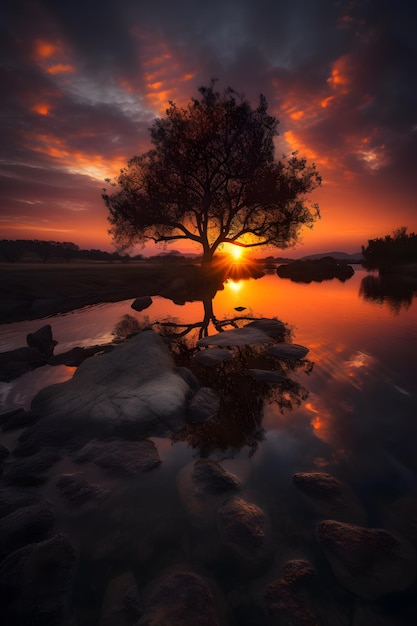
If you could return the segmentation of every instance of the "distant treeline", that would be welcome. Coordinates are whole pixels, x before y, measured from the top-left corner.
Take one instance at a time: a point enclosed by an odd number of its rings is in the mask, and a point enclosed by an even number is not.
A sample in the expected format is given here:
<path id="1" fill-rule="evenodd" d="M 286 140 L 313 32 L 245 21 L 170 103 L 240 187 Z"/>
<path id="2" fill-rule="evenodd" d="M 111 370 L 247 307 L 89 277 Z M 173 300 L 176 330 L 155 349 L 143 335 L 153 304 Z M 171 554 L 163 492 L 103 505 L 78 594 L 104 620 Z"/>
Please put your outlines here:
<path id="1" fill-rule="evenodd" d="M 386 269 L 395 266 L 413 263 L 417 263 L 417 236 L 414 232 L 407 235 L 407 227 L 402 227 L 393 231 L 393 235 L 388 235 L 383 238 L 378 238 L 368 241 L 368 247 L 362 247 L 362 252 L 364 259 L 363 265 L 368 269 Z"/>
<path id="2" fill-rule="evenodd" d="M 74 259 L 115 262 L 127 262 L 133 259 L 141 259 L 142 255 L 137 255 L 131 258 L 128 254 L 122 255 L 117 252 L 111 253 L 96 249 L 80 249 L 79 246 L 71 242 L 64 242 L 33 240 L 0 240 L 0 259 L 10 262 L 17 262 L 21 260 L 31 260 L 38 259 L 43 262 L 54 261 L 69 262 Z"/>

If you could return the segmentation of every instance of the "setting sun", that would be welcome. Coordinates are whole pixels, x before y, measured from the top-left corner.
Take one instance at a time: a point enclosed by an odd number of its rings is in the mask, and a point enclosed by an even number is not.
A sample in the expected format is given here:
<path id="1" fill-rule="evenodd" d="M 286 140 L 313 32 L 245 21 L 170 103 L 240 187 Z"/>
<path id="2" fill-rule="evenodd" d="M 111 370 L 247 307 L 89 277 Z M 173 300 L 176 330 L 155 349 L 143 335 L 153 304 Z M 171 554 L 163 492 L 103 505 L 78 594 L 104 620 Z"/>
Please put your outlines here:
<path id="1" fill-rule="evenodd" d="M 226 252 L 236 261 L 241 259 L 244 253 L 244 248 L 236 245 L 227 243 L 226 245 L 225 243 L 225 252 Z"/>

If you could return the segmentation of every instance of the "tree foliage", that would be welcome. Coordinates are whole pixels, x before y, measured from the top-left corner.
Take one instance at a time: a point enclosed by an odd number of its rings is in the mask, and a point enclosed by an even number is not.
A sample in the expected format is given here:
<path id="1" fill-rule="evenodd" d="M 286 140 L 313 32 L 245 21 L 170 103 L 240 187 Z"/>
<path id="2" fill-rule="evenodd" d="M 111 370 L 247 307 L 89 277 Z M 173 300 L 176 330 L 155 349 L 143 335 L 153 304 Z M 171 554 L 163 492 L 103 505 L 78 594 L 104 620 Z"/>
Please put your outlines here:
<path id="1" fill-rule="evenodd" d="M 383 238 L 377 238 L 372 240 L 368 240 L 368 247 L 362 246 L 362 254 L 364 258 L 364 266 L 368 269 L 387 269 L 393 266 L 397 265 L 417 262 L 417 236 L 414 232 L 407 235 L 407 227 L 403 226 L 393 231 L 393 236 L 388 235 Z"/>
<path id="2" fill-rule="evenodd" d="M 269 114 L 266 99 L 261 95 L 257 108 L 253 109 L 245 98 L 229 87 L 221 94 L 215 90 L 213 80 L 210 85 L 199 89 L 200 97 L 191 99 L 184 109 L 171 102 L 164 118 L 157 118 L 150 129 L 152 149 L 140 156 L 133 157 L 112 184 L 114 189 L 109 193 L 104 189 L 103 198 L 109 211 L 110 231 L 118 245 L 124 250 L 137 243 L 189 240 L 202 245 L 203 261 L 211 261 L 214 253 L 220 245 L 226 242 L 246 247 L 271 245 L 284 249 L 297 241 L 302 226 L 311 226 L 319 214 L 317 205 L 306 206 L 306 196 L 320 184 L 321 180 L 314 164 L 310 165 L 295 153 L 278 161 L 274 160 L 274 138 L 277 134 L 278 120 Z"/>

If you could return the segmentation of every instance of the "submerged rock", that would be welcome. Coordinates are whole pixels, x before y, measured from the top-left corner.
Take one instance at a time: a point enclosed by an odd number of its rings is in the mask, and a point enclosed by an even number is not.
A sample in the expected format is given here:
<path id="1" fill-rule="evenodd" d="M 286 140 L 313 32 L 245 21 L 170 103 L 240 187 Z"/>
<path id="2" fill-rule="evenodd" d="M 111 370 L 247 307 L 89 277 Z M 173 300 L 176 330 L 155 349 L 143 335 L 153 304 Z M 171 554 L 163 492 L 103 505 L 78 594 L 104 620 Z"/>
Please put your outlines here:
<path id="1" fill-rule="evenodd" d="M 252 345 L 273 343 L 271 336 L 260 330 L 255 327 L 249 327 L 249 323 L 246 327 L 224 331 L 206 338 L 202 339 L 197 342 L 197 346 L 203 347 L 212 346 L 223 346 L 228 347 L 232 346 L 241 347 Z"/>
<path id="2" fill-rule="evenodd" d="M 258 506 L 243 499 L 235 496 L 226 500 L 219 508 L 217 514 L 218 531 L 223 544 L 230 552 L 240 565 L 251 568 L 257 568 L 266 557 L 267 543 L 267 520 L 265 514 Z"/>
<path id="3" fill-rule="evenodd" d="M 98 502 L 99 502 L 108 495 L 109 491 L 106 487 L 101 486 L 90 483 L 82 472 L 61 475 L 57 480 L 56 485 L 64 498 L 72 505 L 78 508 L 87 505 L 93 505 Z"/>
<path id="4" fill-rule="evenodd" d="M 151 435 L 161 435 L 180 430 L 184 426 L 186 404 L 191 391 L 183 376 L 176 372 L 173 360 L 162 339 L 153 331 L 147 330 L 140 333 L 108 353 L 88 359 L 81 364 L 71 380 L 44 388 L 32 401 L 32 410 L 44 418 L 51 417 L 59 422 L 74 419 L 112 427 L 115 430 L 134 430 L 136 437 Z"/>
<path id="5" fill-rule="evenodd" d="M 21 626 L 30 626 L 37 624 L 44 626 L 58 626 L 63 618 L 71 587 L 73 569 L 76 556 L 75 551 L 66 535 L 58 535 L 39 543 L 33 543 L 14 552 L 4 559 L 0 565 L 0 604 L 2 608 L 2 618 L 4 624 L 15 624 Z"/>
<path id="6" fill-rule="evenodd" d="M 267 353 L 275 358 L 286 360 L 297 360 L 302 359 L 308 354 L 309 350 L 307 347 L 296 344 L 286 343 L 282 343 L 278 345 L 271 346 L 267 349 Z"/>
<path id="7" fill-rule="evenodd" d="M 110 581 L 105 593 L 100 624 L 100 626 L 129 626 L 136 624 L 143 611 L 139 597 L 135 579 L 131 572 L 127 572 Z"/>
<path id="8" fill-rule="evenodd" d="M 205 422 L 215 417 L 218 413 L 220 405 L 220 397 L 213 389 L 206 387 L 201 387 L 193 397 L 188 406 L 188 412 L 187 416 L 189 421 L 194 424 Z"/>
<path id="9" fill-rule="evenodd" d="M 316 570 L 308 560 L 297 560 L 289 561 L 284 568 L 282 576 L 276 581 L 268 585 L 265 591 L 265 599 L 270 615 L 280 624 L 289 624 L 292 626 L 319 626 L 319 623 L 309 608 L 302 594 L 302 590 L 312 578 L 316 576 Z"/>
<path id="10" fill-rule="evenodd" d="M 224 361 L 233 359 L 233 353 L 229 350 L 215 347 L 207 349 L 198 351 L 194 356 L 194 360 L 200 365 L 207 367 L 214 367 L 224 362 Z"/>
<path id="11" fill-rule="evenodd" d="M 45 503 L 39 502 L 31 505 L 19 508 L 0 519 L 0 553 L 4 554 L 8 554 L 28 544 L 45 539 L 48 535 L 52 527 L 54 520 L 53 510 Z"/>
<path id="12" fill-rule="evenodd" d="M 283 341 L 287 331 L 285 324 L 281 321 L 273 318 L 261 318 L 261 319 L 250 322 L 244 328 L 252 328 L 260 330 L 269 336 L 276 341 Z"/>
<path id="13" fill-rule="evenodd" d="M 26 459 L 15 459 L 5 466 L 4 479 L 6 483 L 11 484 L 25 486 L 35 486 L 44 483 L 48 477 L 46 473 L 51 467 L 61 459 L 61 455 L 56 452 L 46 450 Z"/>
<path id="14" fill-rule="evenodd" d="M 213 595 L 204 580 L 195 573 L 187 571 L 180 571 L 169 575 L 159 583 L 146 603 L 144 614 L 136 626 L 177 626 L 182 625 L 219 626 Z"/>
<path id="15" fill-rule="evenodd" d="M 103 468 L 132 475 L 151 470 L 157 467 L 161 462 L 156 446 L 153 442 L 147 440 L 143 441 L 129 442 L 121 440 L 108 441 L 103 442 L 95 440 L 88 443 L 75 455 L 74 460 L 79 463 L 88 462 L 93 462 Z"/>
<path id="16" fill-rule="evenodd" d="M 386 594 L 407 590 L 412 585 L 416 577 L 416 558 L 414 548 L 405 540 L 396 537 L 384 529 L 363 527 L 331 520 L 326 520 L 319 523 L 317 530 L 317 538 L 339 583 L 354 594 L 364 599 L 375 600 Z"/>
<path id="17" fill-rule="evenodd" d="M 359 501 L 356 495 L 350 487 L 329 474 L 322 472 L 312 472 L 310 473 L 296 473 L 293 477 L 293 483 L 297 489 L 301 492 L 315 512 L 317 516 L 328 519 L 333 519 L 339 521 L 350 522 L 358 524 L 365 524 L 367 517 L 366 513 Z"/>

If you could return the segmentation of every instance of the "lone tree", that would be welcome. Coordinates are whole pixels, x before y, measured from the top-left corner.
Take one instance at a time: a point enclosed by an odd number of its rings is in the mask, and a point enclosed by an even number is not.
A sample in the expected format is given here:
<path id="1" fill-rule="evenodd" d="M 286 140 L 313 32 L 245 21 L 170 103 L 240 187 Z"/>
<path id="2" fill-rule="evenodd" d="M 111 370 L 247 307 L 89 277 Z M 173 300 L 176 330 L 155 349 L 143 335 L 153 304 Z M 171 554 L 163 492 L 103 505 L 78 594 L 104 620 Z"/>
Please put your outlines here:
<path id="1" fill-rule="evenodd" d="M 274 138 L 277 134 L 278 119 L 269 115 L 267 101 L 261 94 L 258 107 L 253 110 L 246 98 L 229 87 L 222 94 L 214 90 L 214 81 L 207 87 L 199 87 L 200 98 L 192 98 L 185 108 L 180 108 L 170 101 L 165 117 L 156 119 L 150 129 L 152 149 L 140 156 L 133 157 L 114 181 L 106 180 L 114 188 L 110 194 L 104 189 L 103 198 L 110 212 L 111 234 L 121 250 L 151 240 L 157 243 L 184 240 L 190 240 L 202 245 L 203 263 L 210 263 L 217 248 L 226 242 L 247 248 L 270 246 L 285 248 L 296 243 L 303 226 L 311 227 L 319 214 L 317 205 L 306 206 L 306 195 L 322 183 L 314 164 L 310 165 L 295 153 L 278 161 L 274 160 Z"/>

